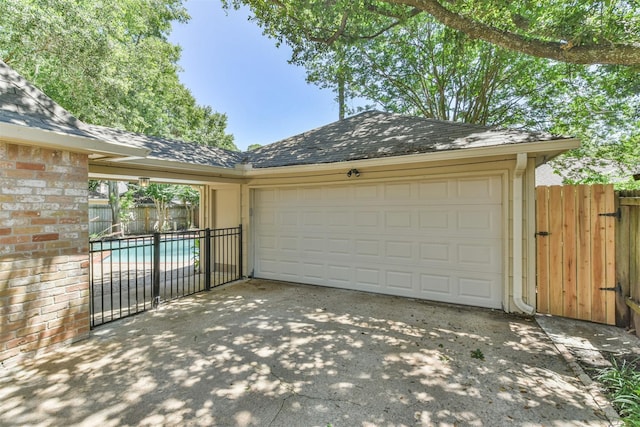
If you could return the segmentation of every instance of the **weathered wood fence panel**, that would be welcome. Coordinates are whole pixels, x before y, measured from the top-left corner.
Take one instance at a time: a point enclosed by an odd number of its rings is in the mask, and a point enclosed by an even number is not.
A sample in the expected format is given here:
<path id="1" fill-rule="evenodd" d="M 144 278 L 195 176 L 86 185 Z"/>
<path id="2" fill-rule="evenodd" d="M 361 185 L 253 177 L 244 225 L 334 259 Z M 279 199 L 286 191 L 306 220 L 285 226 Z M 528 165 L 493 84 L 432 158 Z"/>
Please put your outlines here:
<path id="1" fill-rule="evenodd" d="M 616 324 L 615 232 L 616 224 L 614 194 L 613 185 L 582 185 L 578 186 L 536 187 L 537 203 L 536 207 L 537 239 L 537 311 L 543 313 L 608 324 Z"/>
<path id="2" fill-rule="evenodd" d="M 620 210 L 620 219 L 617 229 L 617 236 L 616 279 L 621 292 L 617 296 L 617 302 L 616 323 L 620 326 L 630 326 L 636 330 L 636 334 L 640 337 L 640 191 L 629 191 L 618 193 L 618 206 Z"/>
<path id="3" fill-rule="evenodd" d="M 156 227 L 158 219 L 157 215 L 157 211 L 153 205 L 138 206 L 130 210 L 128 217 L 124 224 L 125 232 L 128 235 L 150 234 L 156 231 Z M 98 235 L 110 232 L 112 223 L 112 215 L 111 208 L 107 205 L 89 205 L 90 230 L 89 231 L 90 235 Z M 191 218 L 188 210 L 183 206 L 169 206 L 168 213 L 169 228 L 172 230 L 186 230 L 189 226 L 198 228 L 198 208 L 196 207 Z"/>

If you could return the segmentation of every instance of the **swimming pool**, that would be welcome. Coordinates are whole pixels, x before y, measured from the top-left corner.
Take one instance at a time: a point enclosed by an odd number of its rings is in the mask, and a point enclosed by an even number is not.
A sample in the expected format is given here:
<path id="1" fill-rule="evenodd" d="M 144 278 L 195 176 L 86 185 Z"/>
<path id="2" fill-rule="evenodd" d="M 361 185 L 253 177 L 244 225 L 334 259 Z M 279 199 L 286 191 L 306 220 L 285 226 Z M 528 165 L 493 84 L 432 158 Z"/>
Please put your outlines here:
<path id="1" fill-rule="evenodd" d="M 136 237 L 124 239 L 107 241 L 99 241 L 91 242 L 91 252 L 95 254 L 102 254 L 99 258 L 102 262 L 111 263 L 152 263 L 154 259 L 154 246 L 153 237 Z M 199 237 L 190 236 L 188 237 L 177 237 L 161 240 L 159 243 L 159 255 L 161 263 L 189 263 L 193 261 L 198 257 L 199 251 Z"/>

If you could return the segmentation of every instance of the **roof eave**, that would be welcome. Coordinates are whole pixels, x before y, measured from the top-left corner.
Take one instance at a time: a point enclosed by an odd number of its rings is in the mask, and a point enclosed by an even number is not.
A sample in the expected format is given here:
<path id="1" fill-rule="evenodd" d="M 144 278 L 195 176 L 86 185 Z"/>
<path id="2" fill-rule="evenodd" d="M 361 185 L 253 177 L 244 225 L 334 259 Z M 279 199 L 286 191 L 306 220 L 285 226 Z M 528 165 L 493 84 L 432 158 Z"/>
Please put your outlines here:
<path id="1" fill-rule="evenodd" d="M 228 177 L 242 178 L 244 174 L 242 170 L 231 167 L 197 164 L 172 160 L 152 158 L 147 157 L 145 158 L 137 158 L 123 159 L 116 161 L 109 159 L 105 161 L 99 161 L 93 162 L 94 164 L 109 167 L 109 163 L 116 163 L 118 167 L 140 167 L 144 169 L 176 172 L 203 175 L 212 175 Z"/>
<path id="2" fill-rule="evenodd" d="M 146 157 L 150 152 L 150 150 L 142 148 L 104 141 L 82 136 L 7 123 L 0 123 L 0 137 L 4 140 L 32 145 L 36 145 L 52 149 L 65 150 L 81 153 L 112 157 Z"/>
<path id="3" fill-rule="evenodd" d="M 301 173 L 319 170 L 334 170 L 344 168 L 347 163 L 349 167 L 384 166 L 466 159 L 499 156 L 508 156 L 520 153 L 527 153 L 539 159 L 536 163 L 541 164 L 562 153 L 580 146 L 580 140 L 573 138 L 567 138 L 558 140 L 540 141 L 485 147 L 456 149 L 437 152 L 431 152 L 416 154 L 392 156 L 327 163 L 320 163 L 259 168 L 249 168 L 244 171 L 245 176 L 249 177 L 265 175 L 288 173 Z"/>

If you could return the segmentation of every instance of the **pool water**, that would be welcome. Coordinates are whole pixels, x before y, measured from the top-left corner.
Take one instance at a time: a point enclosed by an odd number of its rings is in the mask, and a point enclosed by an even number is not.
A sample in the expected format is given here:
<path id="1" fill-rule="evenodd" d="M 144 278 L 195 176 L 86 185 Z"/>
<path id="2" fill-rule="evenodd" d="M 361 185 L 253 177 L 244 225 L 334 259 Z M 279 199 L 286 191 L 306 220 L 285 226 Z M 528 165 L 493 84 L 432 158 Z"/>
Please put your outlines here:
<path id="1" fill-rule="evenodd" d="M 92 244 L 93 252 L 108 252 L 108 255 L 103 258 L 103 262 L 120 263 L 152 263 L 154 250 L 153 245 L 153 239 L 137 239 L 101 242 L 100 244 Z M 188 263 L 194 260 L 197 256 L 199 252 L 199 246 L 196 239 L 173 239 L 160 242 L 160 263 L 175 262 Z"/>

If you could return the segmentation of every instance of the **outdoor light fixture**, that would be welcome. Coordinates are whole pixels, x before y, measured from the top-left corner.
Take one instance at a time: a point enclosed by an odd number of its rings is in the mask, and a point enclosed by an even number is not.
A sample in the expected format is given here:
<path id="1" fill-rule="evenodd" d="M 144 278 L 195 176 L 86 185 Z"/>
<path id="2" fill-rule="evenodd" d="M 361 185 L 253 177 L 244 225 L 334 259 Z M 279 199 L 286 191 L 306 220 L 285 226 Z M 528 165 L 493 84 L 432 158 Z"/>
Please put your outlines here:
<path id="1" fill-rule="evenodd" d="M 148 186 L 150 182 L 150 178 L 148 177 L 139 177 L 138 180 L 138 184 L 139 186 L 144 188 L 148 187 Z"/>
<path id="2" fill-rule="evenodd" d="M 358 177 L 360 176 L 360 172 L 356 169 L 355 168 L 350 170 L 347 173 L 347 177 L 351 178 L 353 176 Z"/>

